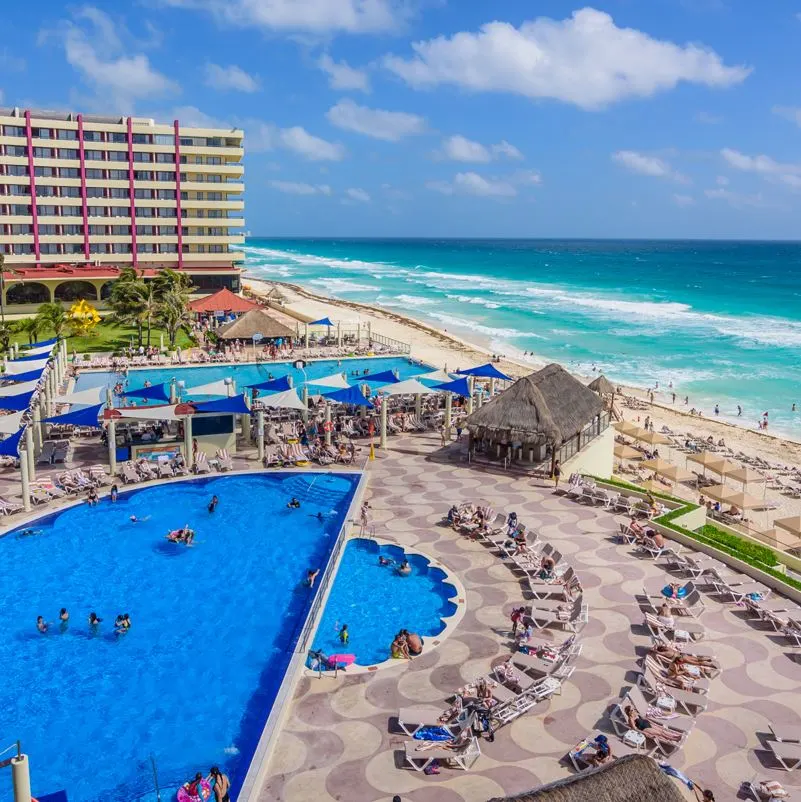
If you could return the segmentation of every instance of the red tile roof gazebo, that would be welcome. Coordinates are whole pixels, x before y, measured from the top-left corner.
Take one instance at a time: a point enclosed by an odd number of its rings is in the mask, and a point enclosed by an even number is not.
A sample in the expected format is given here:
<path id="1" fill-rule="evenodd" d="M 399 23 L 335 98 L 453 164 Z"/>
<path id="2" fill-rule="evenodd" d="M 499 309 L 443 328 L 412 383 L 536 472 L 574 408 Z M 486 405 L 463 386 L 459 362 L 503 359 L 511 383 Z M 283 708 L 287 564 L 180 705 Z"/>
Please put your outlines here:
<path id="1" fill-rule="evenodd" d="M 191 302 L 189 305 L 192 311 L 198 313 L 230 312 L 236 314 L 242 314 L 251 310 L 259 307 L 259 304 L 241 297 L 232 292 L 228 288 L 224 288 L 212 294 Z"/>

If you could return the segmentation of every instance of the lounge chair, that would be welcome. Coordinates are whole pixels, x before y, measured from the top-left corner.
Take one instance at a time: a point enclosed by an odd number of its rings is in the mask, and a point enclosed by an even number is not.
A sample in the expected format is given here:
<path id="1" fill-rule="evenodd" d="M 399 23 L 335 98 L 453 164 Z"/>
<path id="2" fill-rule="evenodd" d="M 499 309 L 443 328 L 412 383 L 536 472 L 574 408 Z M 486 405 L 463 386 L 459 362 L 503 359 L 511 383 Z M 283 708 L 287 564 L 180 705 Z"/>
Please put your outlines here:
<path id="1" fill-rule="evenodd" d="M 405 734 L 412 737 L 421 729 L 432 727 L 438 727 L 444 729 L 455 738 L 472 725 L 474 714 L 470 711 L 464 710 L 457 717 L 455 721 L 448 723 L 444 723 L 440 720 L 443 714 L 442 709 L 431 707 L 416 707 L 414 708 L 400 708 L 398 715 L 398 724 Z"/>
<path id="2" fill-rule="evenodd" d="M 756 596 L 761 597 L 757 600 L 761 601 L 767 598 L 771 592 L 771 589 L 759 582 L 746 582 L 738 584 L 722 582 L 714 579 L 713 584 L 716 593 L 737 604 L 742 604 L 747 597 L 752 599 Z"/>
<path id="3" fill-rule="evenodd" d="M 788 798 L 786 789 L 779 783 L 774 780 L 757 781 L 755 776 L 750 779 L 743 782 L 741 790 L 749 795 L 756 802 L 778 802 L 778 800 Z"/>
<path id="4" fill-rule="evenodd" d="M 481 754 L 478 738 L 472 737 L 462 745 L 451 749 L 444 748 L 440 742 L 418 741 L 406 741 L 404 745 L 405 760 L 415 771 L 422 772 L 436 760 L 441 763 L 446 763 L 462 770 L 469 770 Z"/>
<path id="5" fill-rule="evenodd" d="M 126 462 L 121 465 L 121 475 L 124 483 L 137 483 L 141 481 L 141 477 L 137 472 L 131 462 Z"/>
<path id="6" fill-rule="evenodd" d="M 686 740 L 687 735 L 692 729 L 695 723 L 694 719 L 681 715 L 658 722 L 663 726 L 681 735 L 675 740 L 667 740 L 658 737 L 649 729 L 641 730 L 647 741 L 652 741 L 654 745 L 648 754 L 657 752 L 666 757 L 671 756 L 681 748 Z M 634 688 L 629 690 L 614 706 L 610 715 L 610 720 L 616 733 L 622 737 L 629 729 L 628 721 L 625 712 L 625 707 L 631 705 L 639 717 L 648 718 L 649 705 L 639 688 Z"/>
<path id="7" fill-rule="evenodd" d="M 11 515 L 24 509 L 23 506 L 22 501 L 10 500 L 0 496 L 0 514 L 7 515 Z"/>
<path id="8" fill-rule="evenodd" d="M 686 618 L 680 619 L 674 619 L 674 623 L 669 625 L 663 622 L 655 615 L 649 612 L 644 612 L 644 623 L 654 637 L 661 632 L 668 636 L 670 640 L 677 641 L 702 640 L 706 633 L 704 626 L 699 622 L 686 620 Z"/>
<path id="9" fill-rule="evenodd" d="M 554 625 L 560 626 L 564 629 L 578 633 L 588 621 L 588 606 L 582 603 L 582 599 L 578 598 L 569 609 L 565 609 L 566 605 L 560 609 L 549 611 L 532 610 L 530 618 L 535 627 L 539 629 Z"/>
<path id="10" fill-rule="evenodd" d="M 577 771 L 592 767 L 592 765 L 584 755 L 592 746 L 598 736 L 603 735 L 609 738 L 609 734 L 596 730 L 581 741 L 567 753 L 568 759 Z M 642 755 L 649 754 L 644 746 L 638 747 L 632 747 L 619 739 L 614 743 L 613 752 L 615 759 L 630 755 L 638 754 Z"/>
<path id="11" fill-rule="evenodd" d="M 52 498 L 44 489 L 38 486 L 31 486 L 29 490 L 30 494 L 30 498 L 34 505 L 38 505 L 48 503 Z"/>
<path id="12" fill-rule="evenodd" d="M 92 481 L 99 485 L 106 485 L 112 483 L 112 479 L 106 472 L 102 465 L 94 465 L 89 468 L 89 474 Z"/>
<path id="13" fill-rule="evenodd" d="M 222 449 L 217 451 L 217 457 L 220 471 L 232 471 L 234 468 L 232 459 L 227 449 Z"/>
<path id="14" fill-rule="evenodd" d="M 206 453 L 199 450 L 195 462 L 195 474 L 201 474 L 210 473 L 211 470 Z"/>
<path id="15" fill-rule="evenodd" d="M 787 771 L 791 771 L 801 766 L 801 743 L 794 742 L 774 741 L 769 741 L 768 746 L 782 767 Z"/>
<path id="16" fill-rule="evenodd" d="M 493 731 L 511 722 L 549 698 L 561 690 L 561 680 L 554 677 L 545 677 L 529 687 L 510 701 L 504 704 L 495 705 L 490 711 Z"/>
<path id="17" fill-rule="evenodd" d="M 174 475 L 173 470 L 167 457 L 162 458 L 160 457 L 157 462 L 158 478 L 172 478 Z"/>
<path id="18" fill-rule="evenodd" d="M 797 743 L 801 742 L 801 725 L 797 724 L 777 724 L 770 721 L 769 726 L 776 741 L 785 742 Z"/>
<path id="19" fill-rule="evenodd" d="M 657 676 L 648 668 L 644 668 L 637 678 L 639 688 L 650 695 L 653 701 L 661 697 L 670 696 L 675 702 L 676 710 L 690 716 L 696 716 L 708 708 L 708 698 L 703 694 L 669 685 L 663 676 Z"/>

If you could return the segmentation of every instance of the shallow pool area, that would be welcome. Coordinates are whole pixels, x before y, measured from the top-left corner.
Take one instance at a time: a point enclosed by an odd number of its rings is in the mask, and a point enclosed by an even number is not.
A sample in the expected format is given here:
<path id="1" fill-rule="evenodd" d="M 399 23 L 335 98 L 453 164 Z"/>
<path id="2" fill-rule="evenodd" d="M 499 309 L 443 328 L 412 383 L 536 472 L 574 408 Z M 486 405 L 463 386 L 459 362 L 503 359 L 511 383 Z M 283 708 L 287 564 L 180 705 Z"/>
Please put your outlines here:
<path id="1" fill-rule="evenodd" d="M 294 369 L 292 362 L 271 362 L 227 365 L 187 366 L 171 366 L 163 368 L 130 369 L 127 379 L 126 390 L 142 389 L 146 380 L 155 385 L 173 379 L 184 382 L 186 388 L 202 385 L 232 377 L 241 391 L 245 386 L 288 375 L 292 377 L 294 387 L 300 389 L 306 379 L 310 380 L 311 392 L 315 392 L 311 380 L 341 372 L 345 374 L 349 384 L 358 383 L 357 375 L 374 374 L 388 370 L 397 370 L 400 379 L 405 379 L 431 369 L 405 357 L 377 357 L 334 360 L 309 361 L 304 370 Z M 83 371 L 76 379 L 75 392 L 95 387 L 113 387 L 119 379 L 119 374 L 109 371 Z"/>
<path id="2" fill-rule="evenodd" d="M 105 498 L 95 509 L 83 503 L 9 532 L 0 539 L 3 580 L 0 584 L 0 730 L 6 743 L 19 739 L 30 758 L 33 795 L 65 789 L 71 802 L 130 800 L 153 790 L 153 765 L 165 790 L 216 764 L 229 773 L 238 792 L 316 592 L 305 584 L 308 569 L 325 568 L 359 481 L 359 474 L 257 473 L 170 483 L 121 494 L 116 504 Z M 192 547 L 166 541 L 167 532 L 188 524 L 196 533 Z M 115 635 L 114 618 L 128 612 L 132 625 L 127 634 Z M 95 631 L 88 624 L 90 611 L 103 619 Z M 36 630 L 39 614 L 49 623 L 46 634 Z M 301 500 L 301 509 L 286 508 L 292 495 Z M 213 494 L 220 500 L 213 514 L 206 508 Z M 0 800 L 10 797 L 10 782 L 4 782 Z M 60 608 L 69 610 L 69 622 L 59 622 Z"/>
<path id="3" fill-rule="evenodd" d="M 356 538 L 347 542 L 314 642 L 314 647 L 327 654 L 354 654 L 358 665 L 365 666 L 375 665 L 390 658 L 390 645 L 399 630 L 405 629 L 418 634 L 425 639 L 437 636 L 446 628 L 444 620 L 455 614 L 458 605 L 452 600 L 457 594 L 456 588 L 447 581 L 447 574 L 440 568 L 431 565 L 429 559 L 419 554 L 407 554 L 398 546 L 378 543 L 372 539 Z M 411 568 L 411 575 L 401 577 L 396 568 L 406 558 Z M 350 635 L 347 645 L 340 642 L 339 633 L 345 624 Z M 379 556 L 392 561 L 389 565 L 380 565 Z"/>

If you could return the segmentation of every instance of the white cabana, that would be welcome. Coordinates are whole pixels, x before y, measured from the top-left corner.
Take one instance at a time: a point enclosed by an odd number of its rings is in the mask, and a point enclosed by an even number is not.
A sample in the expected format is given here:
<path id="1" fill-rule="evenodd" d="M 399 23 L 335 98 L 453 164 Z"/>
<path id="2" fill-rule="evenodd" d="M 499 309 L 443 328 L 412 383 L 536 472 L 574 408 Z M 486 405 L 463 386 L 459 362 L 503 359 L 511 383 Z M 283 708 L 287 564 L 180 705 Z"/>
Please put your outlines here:
<path id="1" fill-rule="evenodd" d="M 264 396 L 259 396 L 258 401 L 265 407 L 277 409 L 295 409 L 304 412 L 307 408 L 298 396 L 296 389 L 290 389 L 288 390 Z"/>
<path id="2" fill-rule="evenodd" d="M 13 434 L 19 430 L 22 424 L 21 420 L 26 411 L 20 411 L 1 416 L 0 417 L 0 433 Z"/>
<path id="3" fill-rule="evenodd" d="M 393 396 L 400 395 L 409 395 L 426 394 L 438 392 L 423 384 L 415 378 L 410 378 L 394 384 L 386 385 L 380 388 L 380 392 L 385 395 Z"/>
<path id="4" fill-rule="evenodd" d="M 307 382 L 308 385 L 313 385 L 332 388 L 346 388 L 349 386 L 343 373 L 338 373 L 317 379 L 309 379 Z"/>
<path id="5" fill-rule="evenodd" d="M 105 394 L 105 387 L 95 387 L 73 393 L 55 396 L 53 400 L 57 403 L 63 403 L 85 405 L 94 405 L 104 400 Z"/>
<path id="6" fill-rule="evenodd" d="M 17 362 L 5 362 L 5 375 L 15 375 L 20 373 L 24 373 L 42 368 L 47 364 L 50 358 L 46 356 L 41 359 L 33 360 L 28 360 Z"/>
<path id="7" fill-rule="evenodd" d="M 0 388 L 0 397 L 13 396 L 34 391 L 40 384 L 41 379 L 33 380 L 32 381 L 7 385 Z"/>
<path id="8" fill-rule="evenodd" d="M 446 383 L 454 380 L 454 377 L 452 376 L 444 370 L 436 370 L 413 377 L 419 380 L 433 381 L 439 383 Z"/>
<path id="9" fill-rule="evenodd" d="M 215 395 L 228 396 L 231 383 L 231 379 L 224 379 L 191 388 L 184 389 L 183 395 L 189 397 L 197 395 Z"/>
<path id="10" fill-rule="evenodd" d="M 128 408 L 114 408 L 114 418 L 138 419 L 149 420 L 176 420 L 180 418 L 175 412 L 177 404 L 170 405 Z"/>

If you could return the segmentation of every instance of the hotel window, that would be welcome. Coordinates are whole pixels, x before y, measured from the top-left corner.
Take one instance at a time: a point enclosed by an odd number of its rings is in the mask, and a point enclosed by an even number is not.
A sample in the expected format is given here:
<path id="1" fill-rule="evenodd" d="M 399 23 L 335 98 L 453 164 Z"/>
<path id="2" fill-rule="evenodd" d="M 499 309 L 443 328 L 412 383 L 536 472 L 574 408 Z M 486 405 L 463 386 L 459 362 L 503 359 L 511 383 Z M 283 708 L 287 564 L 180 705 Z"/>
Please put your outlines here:
<path id="1" fill-rule="evenodd" d="M 89 217 L 102 217 L 106 216 L 106 208 L 102 206 L 89 206 L 87 212 Z"/>
<path id="2" fill-rule="evenodd" d="M 108 171 L 108 176 L 109 180 L 128 180 L 129 178 L 127 170 L 112 169 Z"/>
<path id="3" fill-rule="evenodd" d="M 59 216 L 62 210 L 60 206 L 37 205 L 37 214 L 39 217 L 54 216 Z"/>
<path id="4" fill-rule="evenodd" d="M 212 138 L 206 138 L 206 145 L 209 147 L 221 147 L 225 145 L 222 139 L 217 137 Z"/>
<path id="5" fill-rule="evenodd" d="M 90 149 L 86 149 L 84 154 L 87 161 L 101 161 L 105 159 L 105 155 L 103 151 Z"/>
<path id="6" fill-rule="evenodd" d="M 120 162 L 128 160 L 128 156 L 126 152 L 122 151 L 108 151 L 108 160 L 113 161 Z"/>
<path id="7" fill-rule="evenodd" d="M 53 152 L 53 148 L 37 147 L 33 147 L 33 154 L 35 158 L 50 158 Z M 60 156 L 63 158 L 70 158 L 68 157 Z"/>
<path id="8" fill-rule="evenodd" d="M 156 246 L 152 244 L 146 243 L 138 244 L 138 251 L 142 253 L 156 253 Z"/>
<path id="9" fill-rule="evenodd" d="M 157 208 L 157 216 L 164 218 L 174 218 L 176 215 L 176 210 L 169 208 Z"/>
<path id="10" fill-rule="evenodd" d="M 163 172 L 161 171 L 156 173 L 156 180 L 159 181 L 169 182 L 174 181 L 175 174 L 171 172 Z"/>
<path id="11" fill-rule="evenodd" d="M 4 126 L 4 135 L 11 137 L 26 137 L 26 131 L 24 127 L 9 125 Z"/>
<path id="12" fill-rule="evenodd" d="M 54 177 L 56 173 L 55 172 L 55 168 L 49 167 L 34 167 L 34 173 L 35 177 Z"/>
<path id="13" fill-rule="evenodd" d="M 88 168 L 85 170 L 86 178 L 92 180 L 104 180 L 104 170 L 96 168 Z"/>
<path id="14" fill-rule="evenodd" d="M 13 253 L 20 255 L 28 255 L 33 253 L 33 246 L 29 244 L 13 244 Z"/>
<path id="15" fill-rule="evenodd" d="M 80 187 L 61 187 L 61 197 L 69 197 L 76 198 L 81 197 Z"/>
<path id="16" fill-rule="evenodd" d="M 195 146 L 195 140 L 190 137 L 180 137 L 180 146 Z"/>
<path id="17" fill-rule="evenodd" d="M 216 183 L 222 183 L 223 181 L 223 177 L 219 175 L 209 175 L 205 178 L 207 182 Z"/>
<path id="18" fill-rule="evenodd" d="M 109 133 L 107 136 L 107 141 L 114 143 L 127 143 L 127 135 L 124 133 Z"/>
<path id="19" fill-rule="evenodd" d="M 130 235 L 131 231 L 131 226 L 119 225 L 115 225 L 111 227 L 111 234 L 118 236 L 125 236 Z"/>
<path id="20" fill-rule="evenodd" d="M 9 206 L 9 211 L 11 215 L 20 216 L 28 216 L 32 214 L 32 210 L 30 205 L 25 205 L 13 204 Z"/>
<path id="21" fill-rule="evenodd" d="M 78 159 L 78 151 L 73 149 L 69 149 L 60 148 L 58 151 L 58 158 L 63 159 Z"/>
<path id="22" fill-rule="evenodd" d="M 207 218 L 222 218 L 226 216 L 225 210 L 207 210 Z"/>
<path id="23" fill-rule="evenodd" d="M 154 210 L 152 207 L 136 207 L 136 217 L 148 218 L 155 217 Z"/>
<path id="24" fill-rule="evenodd" d="M 29 176 L 29 168 L 24 165 L 6 165 L 6 174 L 12 176 Z"/>
<path id="25" fill-rule="evenodd" d="M 69 236 L 77 236 L 83 234 L 83 226 L 81 225 L 69 224 L 62 227 L 62 234 Z"/>
<path id="26" fill-rule="evenodd" d="M 104 189 L 101 187 L 86 187 L 86 198 L 101 198 L 105 197 L 104 193 Z"/>
<path id="27" fill-rule="evenodd" d="M 20 196 L 25 195 L 30 195 L 30 185 L 8 185 L 8 194 Z"/>
<path id="28" fill-rule="evenodd" d="M 11 235 L 18 235 L 31 234 L 33 229 L 31 224 L 12 224 L 10 228 L 11 228 Z"/>
<path id="29" fill-rule="evenodd" d="M 36 188 L 36 197 L 55 197 L 57 193 L 56 192 L 56 188 L 52 186 L 42 185 L 38 185 Z"/>
<path id="30" fill-rule="evenodd" d="M 114 187 L 109 189 L 109 197 L 116 199 L 126 199 L 130 197 L 130 191 L 126 188 L 122 188 Z"/>
<path id="31" fill-rule="evenodd" d="M 72 179 L 80 178 L 80 172 L 79 168 L 72 168 L 74 167 L 65 168 L 63 167 L 59 169 L 59 177 L 64 178 L 74 178 Z M 40 168 L 46 170 L 54 170 L 54 168 Z"/>
<path id="32" fill-rule="evenodd" d="M 156 134 L 153 138 L 154 144 L 163 145 L 174 145 L 174 135 Z"/>
<path id="33" fill-rule="evenodd" d="M 152 162 L 152 154 L 148 153 L 138 152 L 133 152 L 133 161 L 142 163 L 145 162 Z"/>
<path id="34" fill-rule="evenodd" d="M 177 228 L 174 226 L 159 226 L 159 235 L 166 236 L 172 236 L 177 234 Z"/>
<path id="35" fill-rule="evenodd" d="M 147 189 L 134 189 L 134 197 L 137 199 L 151 199 L 152 197 L 153 190 Z"/>
<path id="36" fill-rule="evenodd" d="M 51 139 L 51 130 L 48 128 L 32 128 L 31 131 L 32 137 L 44 139 Z"/>
<path id="37" fill-rule="evenodd" d="M 172 254 L 177 253 L 177 244 L 161 244 L 159 247 L 159 252 L 165 254 Z"/>
<path id="38" fill-rule="evenodd" d="M 8 156 L 12 156 L 23 157 L 27 155 L 27 149 L 25 146 L 13 145 L 5 145 L 5 154 Z"/>
<path id="39" fill-rule="evenodd" d="M 131 140 L 133 144 L 150 144 L 150 135 L 138 133 L 134 133 Z"/>
<path id="40" fill-rule="evenodd" d="M 154 235 L 154 227 L 151 225 L 137 225 L 136 230 L 137 235 L 150 236 Z"/>
<path id="41" fill-rule="evenodd" d="M 64 245 L 64 254 L 84 254 L 84 246 L 81 244 L 73 243 L 69 243 Z"/>
<path id="42" fill-rule="evenodd" d="M 43 255 L 56 255 L 60 253 L 60 248 L 58 244 L 40 244 L 40 253 Z"/>
<path id="43" fill-rule="evenodd" d="M 111 247 L 111 252 L 117 254 L 124 254 L 131 253 L 131 245 L 126 243 L 114 243 Z"/>
<path id="44" fill-rule="evenodd" d="M 162 190 L 157 190 L 157 199 L 162 200 L 176 200 L 176 194 L 175 190 Z"/>
<path id="45" fill-rule="evenodd" d="M 73 141 L 77 140 L 77 132 L 73 130 L 63 129 L 57 129 L 56 133 L 56 137 L 58 140 Z"/>
<path id="46" fill-rule="evenodd" d="M 107 246 L 104 244 L 90 244 L 90 254 L 103 254 L 107 253 Z"/>
<path id="47" fill-rule="evenodd" d="M 211 201 L 223 201 L 223 193 L 219 192 L 208 192 L 204 194 L 206 195 L 205 199 Z M 201 194 L 203 193 L 198 193 Z"/>
<path id="48" fill-rule="evenodd" d="M 134 172 L 134 179 L 138 181 L 152 181 L 152 173 L 149 171 L 144 171 L 138 170 Z"/>
<path id="49" fill-rule="evenodd" d="M 102 142 L 103 140 L 102 132 L 96 131 L 85 131 L 83 137 L 85 142 Z"/>
<path id="50" fill-rule="evenodd" d="M 210 156 L 206 158 L 206 164 L 211 165 L 222 165 L 222 159 L 223 158 L 219 157 Z"/>
<path id="51" fill-rule="evenodd" d="M 156 153 L 156 163 L 175 163 L 175 154 L 171 153 Z"/>
<path id="52" fill-rule="evenodd" d="M 39 234 L 44 235 L 56 235 L 58 232 L 58 226 L 54 224 L 40 224 L 38 227 Z"/>
<path id="53" fill-rule="evenodd" d="M 89 226 L 89 231 L 90 235 L 105 235 L 106 231 L 106 225 L 93 225 L 95 224 Z"/>
<path id="54" fill-rule="evenodd" d="M 121 207 L 111 206 L 111 217 L 130 217 L 130 207 Z"/>

